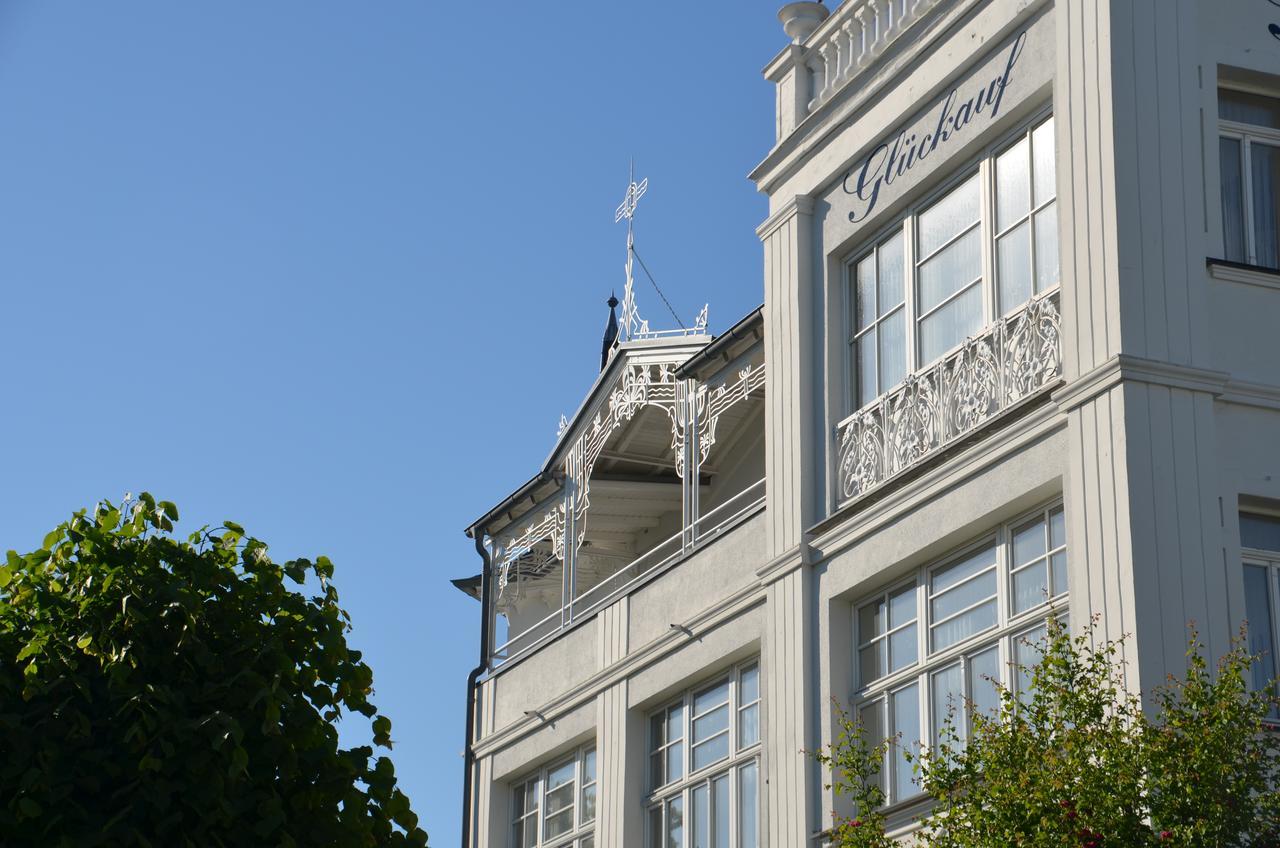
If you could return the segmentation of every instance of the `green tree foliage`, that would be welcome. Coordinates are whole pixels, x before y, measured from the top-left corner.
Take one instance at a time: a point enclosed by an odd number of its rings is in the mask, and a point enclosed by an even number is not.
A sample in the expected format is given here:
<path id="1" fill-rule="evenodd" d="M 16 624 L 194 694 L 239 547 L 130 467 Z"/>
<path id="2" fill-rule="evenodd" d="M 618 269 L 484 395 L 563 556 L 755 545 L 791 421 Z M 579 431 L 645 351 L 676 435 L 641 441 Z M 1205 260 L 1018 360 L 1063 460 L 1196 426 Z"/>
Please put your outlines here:
<path id="1" fill-rule="evenodd" d="M 350 618 L 339 606 L 328 558 L 273 564 L 264 545 L 231 521 L 178 541 L 171 533 L 178 509 L 145 493 L 137 499 L 80 512 L 47 535 L 40 549 L 22 556 L 10 550 L 0 570 L 0 843 L 11 846 L 426 846 L 427 838 L 396 782 L 392 763 L 369 746 L 342 748 L 335 723 L 349 713 L 370 719 L 374 746 L 391 748 L 390 721 L 371 704 L 372 672 L 345 640 Z M 319 593 L 307 597 L 304 582 Z"/>
<path id="2" fill-rule="evenodd" d="M 1121 642 L 1097 642 L 1091 629 L 1073 639 L 1056 618 L 1049 618 L 1038 664 L 1020 671 L 1032 684 L 1022 696 L 1002 686 L 996 714 L 972 713 L 968 739 L 960 739 L 953 716 L 942 730 L 940 744 L 920 752 L 907 751 L 933 809 L 923 822 L 918 842 L 932 848 L 988 848 L 999 845 L 1032 848 L 1180 848 L 1280 845 L 1280 760 L 1277 735 L 1265 722 L 1277 704 L 1271 693 L 1251 691 L 1247 682 L 1254 660 L 1239 639 L 1211 673 L 1195 634 L 1191 640 L 1186 674 L 1149 694 L 1145 703 L 1124 686 Z M 870 746 L 844 717 L 845 732 L 818 759 L 834 768 L 835 788 L 874 808 L 884 798 L 857 787 L 874 781 L 884 750 Z M 877 831 L 852 830 L 839 820 L 833 830 L 835 846 L 881 846 L 884 816 L 859 805 L 859 815 Z"/>

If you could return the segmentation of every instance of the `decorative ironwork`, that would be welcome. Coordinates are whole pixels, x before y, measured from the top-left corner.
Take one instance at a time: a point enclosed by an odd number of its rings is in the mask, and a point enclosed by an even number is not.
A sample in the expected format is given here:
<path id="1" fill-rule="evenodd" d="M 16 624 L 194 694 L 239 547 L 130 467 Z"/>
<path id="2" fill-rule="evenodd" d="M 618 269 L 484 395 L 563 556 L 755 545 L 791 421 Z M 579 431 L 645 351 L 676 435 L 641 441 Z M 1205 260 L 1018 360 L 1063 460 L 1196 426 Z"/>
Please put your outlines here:
<path id="1" fill-rule="evenodd" d="M 749 363 L 738 371 L 736 380 L 731 383 L 726 382 L 711 390 L 705 385 L 699 385 L 694 396 L 697 413 L 699 462 L 705 462 L 715 441 L 718 422 L 721 415 L 727 410 L 764 386 L 766 366 L 762 363 L 755 365 Z M 678 476 L 683 477 L 685 472 L 683 443 L 684 435 L 683 431 L 673 434 L 673 445 L 676 455 Z"/>
<path id="2" fill-rule="evenodd" d="M 993 324 L 948 356 L 912 375 L 898 387 L 838 424 L 835 435 L 838 454 L 837 480 L 841 502 L 865 494 L 960 437 L 986 423 L 1014 405 L 1056 383 L 1061 375 L 1061 342 L 1057 291 L 1035 298 L 1017 312 Z"/>

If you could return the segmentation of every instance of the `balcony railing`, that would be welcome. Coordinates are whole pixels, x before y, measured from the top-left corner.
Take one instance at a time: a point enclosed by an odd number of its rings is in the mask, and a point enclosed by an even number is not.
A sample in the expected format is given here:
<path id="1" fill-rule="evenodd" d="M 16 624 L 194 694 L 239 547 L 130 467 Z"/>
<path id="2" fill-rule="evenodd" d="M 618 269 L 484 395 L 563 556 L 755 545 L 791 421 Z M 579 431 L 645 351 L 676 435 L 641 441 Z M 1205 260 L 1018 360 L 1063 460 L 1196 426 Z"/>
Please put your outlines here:
<path id="1" fill-rule="evenodd" d="M 865 495 L 911 468 L 933 454 L 1058 382 L 1061 376 L 1059 293 L 1055 290 L 1032 299 L 1025 307 L 987 327 L 952 353 L 908 377 L 901 385 L 839 423 L 836 428 L 838 501 L 843 504 Z"/>

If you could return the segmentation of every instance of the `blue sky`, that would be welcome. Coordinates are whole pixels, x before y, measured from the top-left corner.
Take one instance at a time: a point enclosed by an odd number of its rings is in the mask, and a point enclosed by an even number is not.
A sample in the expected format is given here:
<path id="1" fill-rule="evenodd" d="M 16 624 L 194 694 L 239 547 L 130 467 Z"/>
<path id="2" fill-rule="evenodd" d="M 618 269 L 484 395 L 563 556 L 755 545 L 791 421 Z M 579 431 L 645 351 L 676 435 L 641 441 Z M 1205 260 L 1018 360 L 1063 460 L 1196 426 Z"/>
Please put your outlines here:
<path id="1" fill-rule="evenodd" d="M 475 659 L 479 606 L 447 583 L 479 569 L 463 528 L 534 472 L 552 444 L 559 414 L 571 415 L 596 372 L 609 291 L 623 289 L 624 230 L 613 222 L 631 156 L 651 184 L 637 219 L 637 249 L 686 323 L 709 300 L 712 330 L 722 330 L 762 301 L 761 250 L 753 229 L 765 216 L 765 202 L 745 177 L 772 144 L 772 91 L 758 71 L 785 43 L 773 3 L 429 3 L 425 0 L 224 2 L 0 0 L 0 482 L 0 548 L 28 550 L 75 508 L 144 488 L 181 506 L 186 527 L 231 518 L 270 543 L 275 558 L 328 554 L 355 627 L 351 639 L 374 667 L 378 706 L 393 719 L 397 770 L 436 846 L 458 841 L 464 680 Z M 671 321 L 642 277 L 641 311 L 658 327 Z"/>

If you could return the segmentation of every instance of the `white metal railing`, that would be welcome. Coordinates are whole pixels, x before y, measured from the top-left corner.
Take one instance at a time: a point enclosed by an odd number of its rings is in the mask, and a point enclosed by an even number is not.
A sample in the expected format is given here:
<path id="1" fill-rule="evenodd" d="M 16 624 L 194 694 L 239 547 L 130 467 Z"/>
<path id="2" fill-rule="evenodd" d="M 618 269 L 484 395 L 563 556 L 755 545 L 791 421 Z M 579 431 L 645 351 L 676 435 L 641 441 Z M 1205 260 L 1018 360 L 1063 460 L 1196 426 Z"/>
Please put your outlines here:
<path id="1" fill-rule="evenodd" d="M 903 383 L 839 423 L 835 428 L 838 498 L 841 504 L 872 491 L 940 449 L 991 420 L 1022 401 L 1057 383 L 1061 376 L 1059 297 L 1057 289 L 1036 297 L 1019 310 L 990 325 L 948 355 L 908 377 Z"/>
<path id="2" fill-rule="evenodd" d="M 804 63 L 812 79 L 812 96 L 807 105 L 807 111 L 811 112 L 827 100 L 863 68 L 877 57 L 913 23 L 942 0 L 846 0 L 805 42 Z"/>
<path id="3" fill-rule="evenodd" d="M 765 480 L 761 479 L 732 496 L 722 504 L 700 516 L 679 532 L 657 544 L 628 564 L 584 591 L 567 604 L 513 636 L 492 651 L 495 663 L 505 661 L 534 648 L 558 634 L 564 627 L 590 616 L 629 591 L 641 580 L 682 559 L 730 530 L 761 507 L 765 500 Z"/>

